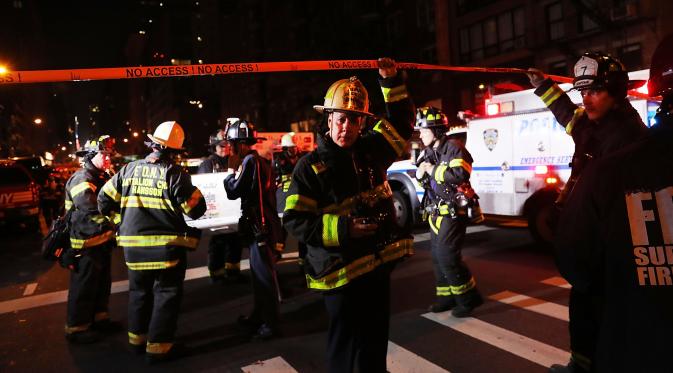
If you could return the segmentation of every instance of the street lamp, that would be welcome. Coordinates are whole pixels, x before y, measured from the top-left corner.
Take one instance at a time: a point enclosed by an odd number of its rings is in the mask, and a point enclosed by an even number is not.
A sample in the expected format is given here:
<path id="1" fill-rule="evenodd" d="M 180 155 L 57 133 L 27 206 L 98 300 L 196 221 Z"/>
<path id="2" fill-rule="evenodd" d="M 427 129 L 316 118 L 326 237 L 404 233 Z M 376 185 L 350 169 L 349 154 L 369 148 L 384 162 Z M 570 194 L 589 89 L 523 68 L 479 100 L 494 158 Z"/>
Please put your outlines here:
<path id="1" fill-rule="evenodd" d="M 138 137 L 139 135 L 139 133 L 137 132 L 133 132 L 133 137 Z"/>
<path id="2" fill-rule="evenodd" d="M 43 124 L 41 123 L 43 122 L 41 118 L 37 117 L 38 118 L 35 118 L 33 122 L 37 125 Z"/>
<path id="3" fill-rule="evenodd" d="M 0 75 L 3 75 L 7 73 L 8 71 L 7 67 L 4 65 L 0 65 Z"/>

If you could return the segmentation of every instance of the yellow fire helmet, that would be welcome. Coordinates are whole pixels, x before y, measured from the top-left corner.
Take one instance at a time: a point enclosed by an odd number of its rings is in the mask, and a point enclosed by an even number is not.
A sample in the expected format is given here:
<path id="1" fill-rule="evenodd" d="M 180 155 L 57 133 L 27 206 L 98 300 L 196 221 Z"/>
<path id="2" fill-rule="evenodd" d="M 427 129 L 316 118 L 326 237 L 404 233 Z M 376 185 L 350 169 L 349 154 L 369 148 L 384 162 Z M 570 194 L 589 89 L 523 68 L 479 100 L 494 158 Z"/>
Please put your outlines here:
<path id="1" fill-rule="evenodd" d="M 168 121 L 160 124 L 156 129 L 152 135 L 148 134 L 147 136 L 154 142 L 171 149 L 182 150 L 185 134 L 180 124 L 175 121 Z"/>
<path id="2" fill-rule="evenodd" d="M 348 79 L 338 80 L 330 86 L 325 95 L 324 105 L 313 105 L 314 109 L 320 113 L 333 111 L 350 112 L 368 116 L 374 116 L 369 111 L 369 104 L 368 93 L 365 87 L 357 77 L 354 76 Z"/>

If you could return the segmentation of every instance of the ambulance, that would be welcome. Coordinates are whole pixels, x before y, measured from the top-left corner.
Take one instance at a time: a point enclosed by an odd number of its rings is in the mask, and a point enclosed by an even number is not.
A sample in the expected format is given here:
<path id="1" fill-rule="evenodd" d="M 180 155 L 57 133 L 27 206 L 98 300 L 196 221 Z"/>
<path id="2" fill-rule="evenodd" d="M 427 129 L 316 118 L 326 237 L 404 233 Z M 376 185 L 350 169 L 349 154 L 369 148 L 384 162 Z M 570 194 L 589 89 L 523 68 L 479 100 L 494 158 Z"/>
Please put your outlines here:
<path id="1" fill-rule="evenodd" d="M 478 195 L 481 208 L 485 214 L 523 218 L 527 220 L 530 232 L 538 241 L 549 242 L 553 233 L 546 223 L 554 201 L 570 174 L 570 164 L 574 150 L 573 140 L 545 106 L 540 98 L 531 90 L 495 95 L 486 102 L 486 115 L 470 120 L 468 126 L 467 147 L 474 159 L 470 182 Z M 424 192 L 415 179 L 415 167 L 411 159 L 395 163 L 388 171 L 391 187 L 395 193 L 395 205 L 398 212 L 398 225 L 412 224 L 418 221 L 418 208 Z M 658 106 L 657 102 L 630 97 L 630 101 L 648 127 Z M 572 84 L 559 85 L 577 105 L 583 102 L 578 91 L 570 91 Z M 629 73 L 631 80 L 648 80 L 649 69 Z M 647 93 L 643 86 L 641 93 Z"/>

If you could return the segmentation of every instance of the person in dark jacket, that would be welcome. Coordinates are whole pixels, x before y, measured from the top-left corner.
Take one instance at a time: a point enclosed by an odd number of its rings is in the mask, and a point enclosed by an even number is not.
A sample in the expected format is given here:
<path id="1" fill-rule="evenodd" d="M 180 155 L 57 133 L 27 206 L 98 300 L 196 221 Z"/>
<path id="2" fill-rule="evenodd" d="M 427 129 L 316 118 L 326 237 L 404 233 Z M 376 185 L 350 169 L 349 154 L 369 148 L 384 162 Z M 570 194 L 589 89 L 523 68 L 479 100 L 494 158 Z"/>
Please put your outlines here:
<path id="1" fill-rule="evenodd" d="M 260 156 L 252 147 L 257 141 L 253 124 L 243 120 L 239 120 L 229 126 L 227 132 L 227 139 L 232 145 L 232 153 L 242 158 L 242 163 L 238 170 L 230 169 L 231 174 L 224 179 L 224 187 L 229 199 L 241 199 L 241 218 L 238 225 L 240 238 L 249 248 L 250 262 L 254 300 L 254 307 L 250 316 L 241 316 L 238 322 L 250 328 L 253 333 L 253 340 L 266 340 L 278 335 L 279 311 L 279 286 L 274 262 L 273 248 L 280 239 L 280 222 L 276 210 L 274 175 L 270 161 Z"/>
<path id="2" fill-rule="evenodd" d="M 215 234 L 211 236 L 208 247 L 208 267 L 211 281 L 216 282 L 224 281 L 229 282 L 240 282 L 246 280 L 240 271 L 240 265 L 242 249 L 237 233 L 226 233 L 224 234 Z M 226 138 L 226 130 L 218 130 L 216 134 L 210 137 L 209 145 L 211 149 L 211 155 L 199 165 L 198 174 L 211 173 L 226 172 L 230 167 L 236 169 L 240 164 L 240 160 L 231 154 L 231 147 Z"/>
<path id="3" fill-rule="evenodd" d="M 646 128 L 639 116 L 626 97 L 630 85 L 627 73 L 620 61 L 600 53 L 585 53 L 574 67 L 575 75 L 573 87 L 581 92 L 583 99 L 583 106 L 576 106 L 560 87 L 545 77 L 539 70 L 529 69 L 529 75 L 532 85 L 536 88 L 535 92 L 552 112 L 558 121 L 572 137 L 575 144 L 575 151 L 573 156 L 571 174 L 557 201 L 557 205 L 561 208 L 572 192 L 574 186 L 584 173 L 583 169 L 589 164 L 632 143 L 644 135 Z M 550 372 L 589 372 L 591 368 L 600 321 L 597 317 L 596 306 L 601 300 L 597 297 L 573 288 L 570 293 L 569 314 L 569 326 L 571 343 L 571 361 L 565 366 L 555 365 L 551 367 Z"/>
<path id="4" fill-rule="evenodd" d="M 110 158 L 114 150 L 114 139 L 104 134 L 97 139 L 87 141 L 83 149 L 75 153 L 83 159 L 83 166 L 70 177 L 65 185 L 65 211 L 72 210 L 70 218 L 70 235 L 71 249 L 66 251 L 60 263 L 71 270 L 67 307 L 67 322 L 65 328 L 65 338 L 72 343 L 91 343 L 100 339 L 100 333 L 121 331 L 121 324 L 110 320 L 108 309 L 111 286 L 111 251 L 116 245 L 113 225 L 106 217 L 100 214 L 97 208 L 97 196 L 106 182 L 110 177 L 107 172 L 112 164 Z"/>
<path id="5" fill-rule="evenodd" d="M 407 142 L 413 132 L 414 107 L 393 60 L 383 57 L 378 63 L 381 87 L 387 110 L 387 118 L 381 118 L 371 127 L 366 126 L 366 119 L 371 117 L 367 90 L 357 77 L 339 80 L 330 86 L 325 96 L 324 104 L 313 107 L 324 115 L 316 150 L 300 159 L 294 171 L 286 203 L 283 221 L 287 231 L 308 245 L 305 269 L 308 287 L 322 291 L 330 322 L 327 338 L 327 362 L 329 372 L 349 373 L 356 368 L 361 372 L 386 373 L 386 362 L 390 309 L 390 274 L 396 262 L 413 253 L 412 240 L 397 227 L 391 188 L 387 181 L 386 169 L 405 152 Z"/>
<path id="6" fill-rule="evenodd" d="M 586 173 L 578 182 L 561 215 L 556 242 L 559 270 L 574 288 L 585 293 L 598 295 L 600 300 L 597 310 L 600 323 L 592 367 L 592 372 L 672 372 L 670 356 L 673 349 L 670 339 L 673 333 L 673 214 L 673 75 L 673 34 L 661 41 L 652 58 L 649 92 L 653 96 L 664 96 L 655 118 L 656 122 L 645 138 L 604 159 L 587 166 Z"/>
<path id="7" fill-rule="evenodd" d="M 417 168 L 416 178 L 424 185 L 433 210 L 428 217 L 431 230 L 431 247 L 436 283 L 436 291 L 437 301 L 429 307 L 429 311 L 436 313 L 451 310 L 454 317 L 467 317 L 477 307 L 484 302 L 476 287 L 476 282 L 469 269 L 462 259 L 462 247 L 468 222 L 468 201 L 466 195 L 473 194 L 469 181 L 472 168 L 472 156 L 465 147 L 467 132 L 467 124 L 460 122 L 450 126 L 447 116 L 435 107 L 418 108 L 416 127 L 420 132 L 420 137 L 425 147 L 422 155 L 423 161 Z"/>
<path id="8" fill-rule="evenodd" d="M 175 120 L 159 124 L 153 135 L 148 135 L 152 152 L 144 159 L 127 164 L 105 184 L 98 198 L 98 208 L 103 215 L 120 215 L 121 219 L 117 244 L 123 248 L 128 269 L 129 287 L 129 319 L 128 340 L 130 349 L 136 353 L 146 353 L 145 359 L 149 364 L 176 358 L 184 352 L 183 346 L 174 342 L 183 290 L 183 285 L 187 264 L 187 251 L 197 249 L 201 231 L 190 228 L 185 222 L 183 213 L 196 220 L 206 212 L 206 203 L 201 191 L 192 184 L 190 176 L 179 166 L 175 164 L 174 158 L 182 148 L 185 132 Z"/>

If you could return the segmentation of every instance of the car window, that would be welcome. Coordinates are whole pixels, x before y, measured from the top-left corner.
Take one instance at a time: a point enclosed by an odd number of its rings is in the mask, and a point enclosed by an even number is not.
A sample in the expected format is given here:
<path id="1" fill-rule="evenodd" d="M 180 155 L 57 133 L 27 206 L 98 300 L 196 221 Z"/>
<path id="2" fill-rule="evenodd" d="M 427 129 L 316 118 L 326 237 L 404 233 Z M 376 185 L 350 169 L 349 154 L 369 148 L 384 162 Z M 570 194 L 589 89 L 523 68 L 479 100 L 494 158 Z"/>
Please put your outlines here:
<path id="1" fill-rule="evenodd" d="M 30 176 L 26 172 L 21 169 L 17 167 L 0 167 L 0 184 L 6 185 L 19 184 L 23 184 L 31 182 Z"/>

